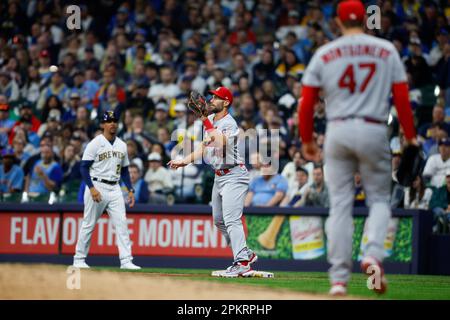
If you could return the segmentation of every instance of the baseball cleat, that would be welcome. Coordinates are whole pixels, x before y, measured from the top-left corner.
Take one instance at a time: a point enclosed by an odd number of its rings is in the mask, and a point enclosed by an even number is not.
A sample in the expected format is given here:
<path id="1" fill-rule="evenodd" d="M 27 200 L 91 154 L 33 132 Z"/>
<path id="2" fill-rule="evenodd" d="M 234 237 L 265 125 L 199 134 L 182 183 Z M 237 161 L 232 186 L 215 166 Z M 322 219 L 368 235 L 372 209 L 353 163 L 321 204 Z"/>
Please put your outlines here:
<path id="1" fill-rule="evenodd" d="M 258 256 L 253 252 L 252 252 L 249 257 L 249 259 L 248 263 L 251 264 L 256 263 L 258 259 Z"/>
<path id="2" fill-rule="evenodd" d="M 342 296 L 346 296 L 347 294 L 347 288 L 345 283 L 341 283 L 337 282 L 337 283 L 332 284 L 331 289 L 330 287 L 329 295 L 336 297 Z"/>
<path id="3" fill-rule="evenodd" d="M 250 277 L 253 275 L 254 271 L 251 267 L 249 262 L 247 261 L 245 262 L 236 262 L 231 266 L 226 269 L 226 270 L 219 276 L 228 278 L 245 277 Z"/>
<path id="4" fill-rule="evenodd" d="M 384 274 L 384 269 L 381 262 L 380 262 L 376 259 L 374 257 L 368 256 L 369 257 L 364 257 L 361 262 L 361 269 L 363 273 L 369 276 L 371 276 L 376 272 L 375 268 L 379 268 L 379 272 L 380 278 L 379 283 L 377 283 L 377 279 L 375 279 L 372 290 L 378 294 L 382 294 L 386 292 L 387 288 L 387 280 Z M 372 266 L 373 270 L 368 269 Z"/>
<path id="5" fill-rule="evenodd" d="M 74 260 L 73 267 L 81 269 L 88 269 L 90 268 L 89 265 L 86 264 L 84 260 Z"/>
<path id="6" fill-rule="evenodd" d="M 127 262 L 127 263 L 121 265 L 120 269 L 131 270 L 140 270 L 141 268 L 141 267 L 136 265 L 131 262 Z"/>

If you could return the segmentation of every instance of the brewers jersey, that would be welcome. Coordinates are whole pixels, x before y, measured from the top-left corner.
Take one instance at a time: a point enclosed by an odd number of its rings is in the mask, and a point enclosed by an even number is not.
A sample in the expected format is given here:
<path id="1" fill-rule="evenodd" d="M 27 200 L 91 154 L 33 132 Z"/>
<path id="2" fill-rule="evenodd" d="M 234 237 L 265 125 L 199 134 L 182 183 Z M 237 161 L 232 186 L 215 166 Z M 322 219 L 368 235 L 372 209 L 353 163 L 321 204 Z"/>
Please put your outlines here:
<path id="1" fill-rule="evenodd" d="M 100 134 L 89 143 L 86 148 L 83 155 L 82 160 L 94 161 L 90 168 L 90 176 L 93 177 L 110 181 L 119 181 L 121 173 L 121 168 L 129 165 L 129 162 L 126 144 L 121 139 L 116 137 L 112 144 L 106 138 L 103 134 Z"/>
<path id="2" fill-rule="evenodd" d="M 328 102 L 327 107 L 327 120 L 349 117 L 368 117 L 387 122 L 389 111 L 388 99 L 384 99 L 380 104 L 380 97 L 389 97 L 391 89 L 393 83 L 406 82 L 407 78 L 403 64 L 397 51 L 393 44 L 385 40 L 364 34 L 356 34 L 341 37 L 319 48 L 311 60 L 305 72 L 302 82 L 305 85 L 313 87 L 321 87 L 326 94 L 325 98 Z"/>

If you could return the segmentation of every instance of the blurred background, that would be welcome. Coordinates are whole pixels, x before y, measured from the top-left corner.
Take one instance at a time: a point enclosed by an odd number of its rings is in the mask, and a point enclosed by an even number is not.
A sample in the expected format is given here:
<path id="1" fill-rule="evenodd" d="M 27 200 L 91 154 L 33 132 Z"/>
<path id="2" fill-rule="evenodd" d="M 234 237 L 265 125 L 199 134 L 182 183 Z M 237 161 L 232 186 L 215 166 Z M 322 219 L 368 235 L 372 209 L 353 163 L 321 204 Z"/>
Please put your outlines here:
<path id="1" fill-rule="evenodd" d="M 243 1 L 222 0 L 193 1 L 159 0 L 109 1 L 8 0 L 0 3 L 0 141 L 2 160 L 0 167 L 0 196 L 6 202 L 82 203 L 83 184 L 79 170 L 80 159 L 87 143 L 101 132 L 98 115 L 107 110 L 115 110 L 121 118 L 118 136 L 126 142 L 131 163 L 130 171 L 138 202 L 156 204 L 193 203 L 209 203 L 214 174 L 205 164 L 191 165 L 182 170 L 168 170 L 165 163 L 180 155 L 177 146 L 194 147 L 202 140 L 202 124 L 186 109 L 186 98 L 192 89 L 207 95 L 208 90 L 224 85 L 233 90 L 234 102 L 230 111 L 246 138 L 239 142 L 251 175 L 249 206 L 263 206 L 276 197 L 279 207 L 328 206 L 328 194 L 323 175 L 324 163 L 308 163 L 301 154 L 296 110 L 301 91 L 301 77 L 315 49 L 341 35 L 334 20 L 336 1 L 249 0 Z M 380 28 L 366 31 L 393 42 L 402 57 L 409 77 L 410 93 L 416 124 L 427 160 L 423 176 L 419 177 L 412 188 L 404 188 L 392 181 L 392 208 L 432 209 L 435 215 L 435 232 L 445 233 L 449 231 L 450 152 L 449 127 L 450 105 L 450 61 L 449 26 L 450 8 L 447 1 L 405 1 L 364 1 L 366 5 L 377 4 L 381 9 Z M 258 131 L 248 129 L 279 129 L 278 148 L 270 151 L 280 159 L 278 174 L 265 175 L 260 163 L 261 155 L 248 149 L 252 139 L 258 140 Z M 393 109 L 389 120 L 394 172 L 400 157 L 403 137 Z M 325 101 L 321 100 L 315 108 L 315 138 L 322 147 L 326 130 Z M 67 13 L 67 7 L 74 4 L 80 7 L 80 30 L 69 30 L 66 23 L 72 12 Z M 355 206 L 366 206 L 363 183 L 357 173 L 355 177 Z M 275 182 L 274 192 L 267 192 L 266 186 Z"/>

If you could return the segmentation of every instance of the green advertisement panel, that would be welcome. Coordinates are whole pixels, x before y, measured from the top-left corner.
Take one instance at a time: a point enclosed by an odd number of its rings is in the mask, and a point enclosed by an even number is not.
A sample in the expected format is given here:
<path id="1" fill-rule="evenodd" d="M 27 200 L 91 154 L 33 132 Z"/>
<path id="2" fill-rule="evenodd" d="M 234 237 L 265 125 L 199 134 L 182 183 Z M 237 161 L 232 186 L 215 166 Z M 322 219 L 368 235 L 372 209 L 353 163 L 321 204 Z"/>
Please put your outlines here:
<path id="1" fill-rule="evenodd" d="M 247 215 L 246 220 L 248 232 L 247 242 L 250 248 L 256 251 L 260 257 L 278 259 L 292 259 L 299 260 L 326 259 L 326 236 L 324 228 L 326 219 L 325 217 L 312 216 L 294 216 L 276 215 L 272 216 L 264 215 Z M 398 218 L 396 217 L 390 219 L 387 235 L 385 241 L 386 260 L 398 262 L 411 262 L 412 258 L 412 217 L 406 217 Z M 353 259 L 356 261 L 360 259 L 365 249 L 367 243 L 366 226 L 366 217 L 354 217 L 353 252 Z"/>

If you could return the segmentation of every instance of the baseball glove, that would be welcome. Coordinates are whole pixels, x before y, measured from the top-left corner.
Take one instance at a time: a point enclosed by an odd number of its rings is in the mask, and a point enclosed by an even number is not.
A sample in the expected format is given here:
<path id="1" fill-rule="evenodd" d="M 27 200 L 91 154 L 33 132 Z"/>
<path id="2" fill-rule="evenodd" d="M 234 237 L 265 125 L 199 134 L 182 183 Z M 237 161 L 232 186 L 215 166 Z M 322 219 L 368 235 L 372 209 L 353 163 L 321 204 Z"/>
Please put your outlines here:
<path id="1" fill-rule="evenodd" d="M 424 160 L 420 146 L 410 145 L 404 149 L 401 157 L 400 162 L 396 175 L 399 184 L 406 187 L 410 187 L 417 176 L 421 174 L 422 168 L 423 170 L 425 160 Z"/>
<path id="2" fill-rule="evenodd" d="M 199 117 L 206 116 L 208 115 L 206 98 L 198 92 L 196 91 L 191 91 L 188 102 L 188 108 L 192 111 Z"/>

